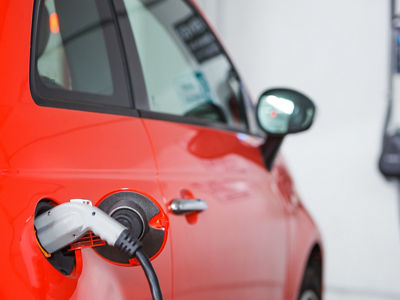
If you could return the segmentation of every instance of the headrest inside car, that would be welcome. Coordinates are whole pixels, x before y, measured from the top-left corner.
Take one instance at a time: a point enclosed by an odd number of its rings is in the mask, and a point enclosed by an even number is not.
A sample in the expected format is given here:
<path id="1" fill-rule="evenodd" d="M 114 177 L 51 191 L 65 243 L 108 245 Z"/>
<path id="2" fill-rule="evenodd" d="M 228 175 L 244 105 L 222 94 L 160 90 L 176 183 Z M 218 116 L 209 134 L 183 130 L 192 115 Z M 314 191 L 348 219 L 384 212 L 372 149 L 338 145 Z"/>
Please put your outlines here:
<path id="1" fill-rule="evenodd" d="M 38 36 L 37 43 L 38 41 L 37 50 L 37 57 L 41 57 L 44 52 L 46 48 L 49 39 L 50 33 L 49 17 L 49 13 L 44 3 L 44 1 L 41 1 L 39 10 L 38 29 Z"/>

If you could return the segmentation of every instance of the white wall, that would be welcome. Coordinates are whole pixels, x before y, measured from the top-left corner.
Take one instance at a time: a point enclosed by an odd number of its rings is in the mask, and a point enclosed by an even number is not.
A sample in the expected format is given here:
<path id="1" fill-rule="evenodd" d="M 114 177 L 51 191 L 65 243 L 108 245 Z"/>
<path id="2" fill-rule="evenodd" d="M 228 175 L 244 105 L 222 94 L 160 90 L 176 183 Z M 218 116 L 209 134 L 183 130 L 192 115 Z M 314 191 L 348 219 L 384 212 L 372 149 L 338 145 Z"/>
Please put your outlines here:
<path id="1" fill-rule="evenodd" d="M 314 127 L 309 132 L 288 138 L 284 143 L 283 150 L 305 203 L 319 225 L 325 241 L 326 255 L 326 299 L 400 299 L 400 261 L 399 222 L 396 186 L 385 181 L 378 172 L 377 167 L 385 107 L 387 71 L 388 35 L 387 29 L 389 0 L 198 0 L 211 17 L 237 64 L 253 95 L 258 95 L 263 89 L 276 86 L 287 86 L 301 90 L 315 100 L 319 109 Z"/>

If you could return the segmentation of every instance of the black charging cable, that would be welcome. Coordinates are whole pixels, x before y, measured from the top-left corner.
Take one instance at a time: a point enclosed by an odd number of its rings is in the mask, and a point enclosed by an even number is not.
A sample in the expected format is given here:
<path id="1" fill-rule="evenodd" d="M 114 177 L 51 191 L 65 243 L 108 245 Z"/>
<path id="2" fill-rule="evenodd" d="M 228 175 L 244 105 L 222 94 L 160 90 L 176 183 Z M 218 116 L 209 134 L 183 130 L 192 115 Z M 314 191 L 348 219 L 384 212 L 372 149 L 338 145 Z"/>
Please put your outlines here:
<path id="1" fill-rule="evenodd" d="M 142 268 L 146 276 L 150 287 L 153 300 L 162 300 L 163 298 L 159 282 L 155 271 L 148 257 L 140 250 L 142 246 L 141 242 L 130 235 L 129 231 L 125 229 L 121 234 L 117 241 L 116 240 L 115 246 L 121 250 L 126 253 L 131 257 L 136 257 Z"/>

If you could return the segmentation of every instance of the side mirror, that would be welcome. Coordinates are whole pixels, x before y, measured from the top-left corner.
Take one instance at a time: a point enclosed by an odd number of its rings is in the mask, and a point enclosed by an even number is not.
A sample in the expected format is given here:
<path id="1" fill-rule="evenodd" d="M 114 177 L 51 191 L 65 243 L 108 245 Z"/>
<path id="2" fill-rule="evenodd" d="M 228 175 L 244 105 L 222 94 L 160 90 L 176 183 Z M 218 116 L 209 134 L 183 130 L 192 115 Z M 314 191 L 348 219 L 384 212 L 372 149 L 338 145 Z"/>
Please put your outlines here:
<path id="1" fill-rule="evenodd" d="M 312 101 L 306 96 L 294 90 L 282 88 L 268 90 L 261 95 L 259 99 L 256 112 L 257 116 L 257 120 L 260 128 L 268 134 L 265 144 L 262 147 L 262 152 L 266 166 L 271 171 L 273 163 L 284 137 L 288 134 L 296 133 L 304 131 L 311 127 L 316 112 L 316 108 Z"/>
<path id="2" fill-rule="evenodd" d="M 315 113 L 315 106 L 311 100 L 306 96 L 294 90 L 280 88 L 266 91 L 260 96 L 257 108 L 257 119 L 261 129 L 270 135 L 276 135 L 283 136 L 291 133 L 295 133 L 307 130 L 312 124 Z"/>

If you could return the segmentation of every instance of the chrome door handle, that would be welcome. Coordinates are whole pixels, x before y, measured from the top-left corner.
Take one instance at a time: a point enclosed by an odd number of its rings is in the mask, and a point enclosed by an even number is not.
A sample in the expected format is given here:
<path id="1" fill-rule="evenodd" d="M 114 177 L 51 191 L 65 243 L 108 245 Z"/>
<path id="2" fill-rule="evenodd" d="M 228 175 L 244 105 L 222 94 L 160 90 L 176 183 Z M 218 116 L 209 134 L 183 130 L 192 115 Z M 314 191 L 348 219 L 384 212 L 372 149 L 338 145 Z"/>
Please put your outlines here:
<path id="1" fill-rule="evenodd" d="M 208 205 L 206 201 L 198 199 L 175 199 L 171 202 L 170 207 L 171 211 L 176 215 L 180 215 L 188 213 L 199 212 L 205 211 L 208 207 Z"/>

